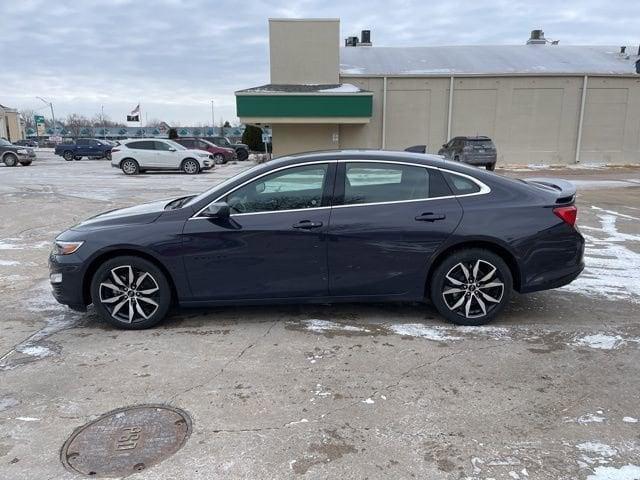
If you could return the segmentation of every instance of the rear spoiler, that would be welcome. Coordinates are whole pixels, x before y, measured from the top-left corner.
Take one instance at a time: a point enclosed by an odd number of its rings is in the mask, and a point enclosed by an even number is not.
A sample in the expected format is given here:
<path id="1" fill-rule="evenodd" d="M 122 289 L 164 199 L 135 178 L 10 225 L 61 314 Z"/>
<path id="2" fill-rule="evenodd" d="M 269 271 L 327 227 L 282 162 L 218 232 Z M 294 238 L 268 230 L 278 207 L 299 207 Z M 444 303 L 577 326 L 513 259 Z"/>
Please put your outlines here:
<path id="1" fill-rule="evenodd" d="M 576 188 L 574 184 L 566 180 L 550 178 L 530 178 L 521 180 L 526 183 L 553 193 L 557 194 L 556 203 L 559 204 L 567 204 L 575 202 Z"/>

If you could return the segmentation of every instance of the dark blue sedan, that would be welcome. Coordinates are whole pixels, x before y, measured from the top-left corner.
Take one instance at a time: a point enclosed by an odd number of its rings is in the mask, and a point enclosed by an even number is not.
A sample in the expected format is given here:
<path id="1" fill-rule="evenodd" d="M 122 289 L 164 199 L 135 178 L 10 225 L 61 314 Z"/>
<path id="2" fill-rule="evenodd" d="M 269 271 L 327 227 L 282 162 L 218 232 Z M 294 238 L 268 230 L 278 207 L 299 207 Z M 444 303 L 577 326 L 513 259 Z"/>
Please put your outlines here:
<path id="1" fill-rule="evenodd" d="M 583 269 L 584 239 L 576 228 L 575 187 L 561 180 L 543 179 L 525 181 L 506 178 L 433 156 L 401 152 L 355 150 L 310 153 L 285 157 L 254 167 L 197 196 L 147 204 L 100 214 L 58 235 L 50 260 L 50 279 L 57 301 L 82 311 L 91 303 L 105 320 L 119 327 L 133 329 L 152 327 L 164 318 L 172 305 L 188 307 L 281 303 L 415 301 L 429 299 L 442 315 L 456 324 L 481 325 L 493 319 L 505 306 L 513 290 L 523 293 L 559 287 L 573 281 Z"/>

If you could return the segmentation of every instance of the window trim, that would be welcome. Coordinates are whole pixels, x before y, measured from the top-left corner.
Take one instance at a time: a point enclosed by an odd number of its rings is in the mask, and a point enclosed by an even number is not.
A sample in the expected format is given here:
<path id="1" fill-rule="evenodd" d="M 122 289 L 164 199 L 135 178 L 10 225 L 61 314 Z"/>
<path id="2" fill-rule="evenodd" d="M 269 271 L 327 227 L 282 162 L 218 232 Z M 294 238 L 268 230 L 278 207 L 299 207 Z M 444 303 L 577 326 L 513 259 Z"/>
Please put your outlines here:
<path id="1" fill-rule="evenodd" d="M 338 160 L 321 160 L 323 161 L 306 162 L 284 166 L 276 169 L 270 170 L 252 178 L 230 189 L 202 208 L 187 220 L 209 219 L 205 216 L 201 216 L 199 215 L 212 204 L 217 202 L 244 186 L 265 176 L 282 170 L 309 165 L 327 164 L 329 168 L 332 164 L 336 164 Z M 294 209 L 258 212 L 236 213 L 230 215 L 230 217 L 252 215 L 283 213 L 298 211 L 307 211 L 329 209 L 333 207 L 329 206 L 314 207 L 302 209 Z M 324 195 L 325 186 L 323 183 L 323 197 Z M 327 172 L 327 176 L 330 172 L 328 167 Z"/>
<path id="2" fill-rule="evenodd" d="M 468 197 L 487 194 L 491 192 L 491 188 L 483 182 L 472 176 L 459 172 L 439 167 L 403 161 L 387 160 L 345 159 L 338 160 L 326 160 L 310 162 L 306 162 L 284 166 L 276 169 L 270 170 L 248 180 L 219 196 L 192 215 L 188 220 L 200 220 L 209 218 L 199 215 L 212 204 L 217 202 L 234 191 L 262 177 L 279 171 L 301 166 L 317 164 L 334 164 L 338 165 L 342 163 L 378 163 L 415 166 L 461 176 L 470 180 L 480 187 L 480 191 L 472 193 L 459 195 L 451 195 L 429 198 L 368 203 L 344 205 L 333 205 L 309 208 L 259 212 L 254 212 L 231 214 L 230 217 L 252 215 L 287 213 L 298 211 L 308 211 L 329 209 L 336 208 L 350 208 L 368 206 L 374 206 L 391 204 L 410 203 Z M 335 171 L 334 188 L 331 194 L 333 200 L 335 197 L 335 191 L 337 184 L 340 179 L 340 173 L 337 168 Z"/>

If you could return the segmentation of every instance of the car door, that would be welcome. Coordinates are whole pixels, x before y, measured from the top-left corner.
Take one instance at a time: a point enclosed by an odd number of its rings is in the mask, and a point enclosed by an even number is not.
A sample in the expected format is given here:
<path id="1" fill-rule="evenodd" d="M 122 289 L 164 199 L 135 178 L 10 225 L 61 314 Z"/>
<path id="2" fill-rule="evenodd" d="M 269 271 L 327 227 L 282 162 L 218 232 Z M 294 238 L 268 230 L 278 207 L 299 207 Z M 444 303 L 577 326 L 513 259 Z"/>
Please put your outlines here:
<path id="1" fill-rule="evenodd" d="M 428 261 L 438 248 L 454 231 L 462 217 L 462 209 L 438 169 L 412 164 L 377 161 L 358 160 L 339 163 L 336 184 L 336 198 L 332 210 L 328 234 L 329 240 L 328 258 L 330 279 L 329 292 L 331 296 L 360 296 L 379 295 L 420 297 L 424 291 Z"/>
<path id="2" fill-rule="evenodd" d="M 230 205 L 231 216 L 224 221 L 195 216 L 187 221 L 183 233 L 184 264 L 194 298 L 204 300 L 259 299 L 314 297 L 327 296 L 328 286 L 326 232 L 329 224 L 330 194 L 335 176 L 335 162 L 320 162 L 280 168 L 250 181 L 220 197 Z"/>
<path id="3" fill-rule="evenodd" d="M 128 149 L 132 150 L 132 156 L 138 163 L 141 168 L 153 168 L 156 166 L 155 159 L 155 149 L 152 141 L 134 141 L 126 144 Z"/>
<path id="4" fill-rule="evenodd" d="M 170 169 L 175 169 L 179 168 L 182 157 L 176 148 L 162 141 L 157 141 L 153 141 L 155 152 L 155 165 L 157 168 Z"/>

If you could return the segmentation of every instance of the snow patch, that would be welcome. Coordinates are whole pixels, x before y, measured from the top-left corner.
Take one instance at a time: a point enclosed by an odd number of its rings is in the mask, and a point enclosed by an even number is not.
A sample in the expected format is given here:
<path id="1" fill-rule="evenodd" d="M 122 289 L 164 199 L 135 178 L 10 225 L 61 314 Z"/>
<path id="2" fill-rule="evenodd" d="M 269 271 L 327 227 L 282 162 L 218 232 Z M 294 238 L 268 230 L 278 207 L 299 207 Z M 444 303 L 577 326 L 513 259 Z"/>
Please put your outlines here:
<path id="1" fill-rule="evenodd" d="M 595 414 L 589 413 L 581 416 L 576 419 L 576 423 L 581 424 L 599 423 L 603 423 L 606 419 L 606 417 L 602 416 L 603 411 L 599 411 Z"/>
<path id="2" fill-rule="evenodd" d="M 40 419 L 39 418 L 31 417 L 17 417 L 14 419 L 21 421 L 27 422 L 31 422 L 40 421 Z"/>
<path id="3" fill-rule="evenodd" d="M 618 453 L 617 449 L 608 445 L 598 442 L 585 442 L 580 444 L 576 445 L 576 448 L 582 452 L 600 457 L 609 458 L 617 455 Z"/>
<path id="4" fill-rule="evenodd" d="M 20 262 L 16 261 L 8 260 L 0 260 L 0 266 L 13 266 L 20 265 Z"/>
<path id="5" fill-rule="evenodd" d="M 610 301 L 621 300 L 629 300 L 640 304 L 640 254 L 627 246 L 627 242 L 640 242 L 640 235 L 624 233 L 619 230 L 618 222 L 629 220 L 637 222 L 638 218 L 608 210 L 604 210 L 595 206 L 591 209 L 596 211 L 600 227 L 582 227 L 583 233 L 586 240 L 585 257 L 585 270 L 575 281 L 563 288 L 563 290 L 573 292 L 592 297 L 603 297 Z"/>
<path id="6" fill-rule="evenodd" d="M 352 84 L 346 83 L 337 87 L 319 90 L 319 92 L 328 93 L 357 93 L 361 91 L 358 87 Z"/>
<path id="7" fill-rule="evenodd" d="M 571 345 L 581 347 L 587 347 L 596 349 L 609 350 L 616 349 L 625 343 L 624 339 L 619 335 L 596 334 L 592 334 L 574 339 Z"/>
<path id="8" fill-rule="evenodd" d="M 9 409 L 18 405 L 19 401 L 14 398 L 6 396 L 0 398 L 0 412 Z"/>
<path id="9" fill-rule="evenodd" d="M 640 466 L 632 465 L 629 464 L 619 468 L 604 466 L 599 466 L 594 469 L 594 474 L 587 477 L 587 480 L 640 480 Z"/>
<path id="10" fill-rule="evenodd" d="M 368 398 L 364 400 L 363 399 L 362 403 L 369 404 L 374 404 L 375 402 L 372 398 Z"/>
<path id="11" fill-rule="evenodd" d="M 389 327 L 394 333 L 402 336 L 406 336 L 423 338 L 434 341 L 452 341 L 459 340 L 463 337 L 451 335 L 448 328 L 435 326 L 428 326 L 421 324 L 394 324 Z"/>
<path id="12" fill-rule="evenodd" d="M 42 358 L 52 355 L 53 352 L 48 348 L 44 346 L 27 344 L 17 346 L 15 350 L 19 352 L 33 357 Z"/>
<path id="13" fill-rule="evenodd" d="M 638 423 L 638 419 L 633 417 L 623 417 L 623 422 L 628 423 Z"/>
<path id="14" fill-rule="evenodd" d="M 363 332 L 370 332 L 367 329 L 360 327 L 349 325 L 340 324 L 332 321 L 317 319 L 309 319 L 302 322 L 305 326 L 305 328 L 311 331 L 321 333 L 333 331 Z"/>

